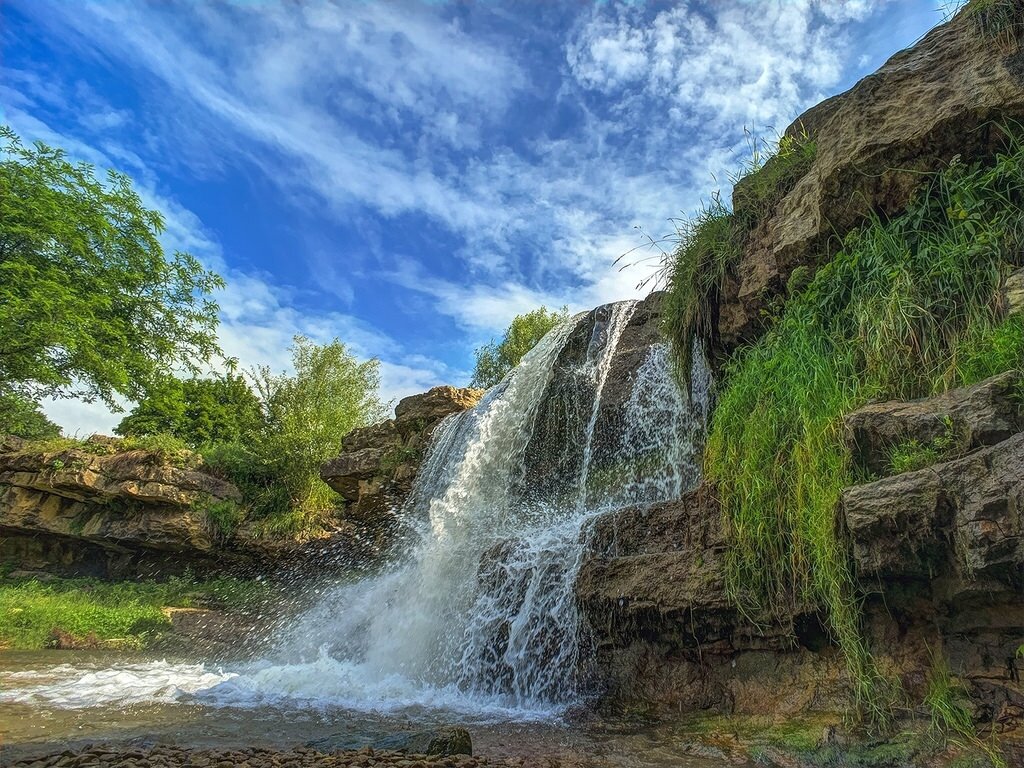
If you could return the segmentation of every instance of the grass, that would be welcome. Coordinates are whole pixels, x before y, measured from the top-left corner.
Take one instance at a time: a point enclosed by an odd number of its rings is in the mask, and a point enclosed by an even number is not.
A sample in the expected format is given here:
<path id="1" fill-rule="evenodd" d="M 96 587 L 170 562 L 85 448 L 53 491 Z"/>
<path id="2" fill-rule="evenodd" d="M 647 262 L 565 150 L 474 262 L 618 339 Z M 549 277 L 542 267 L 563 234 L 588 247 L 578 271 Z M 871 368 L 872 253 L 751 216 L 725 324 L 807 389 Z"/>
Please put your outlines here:
<path id="1" fill-rule="evenodd" d="M 965 11 L 975 23 L 984 36 L 997 42 L 1005 48 L 1012 48 L 1015 40 L 1019 40 L 1024 30 L 1024 9 L 1019 0 L 971 0 L 966 6 Z"/>
<path id="2" fill-rule="evenodd" d="M 736 215 L 749 227 L 766 217 L 782 198 L 792 190 L 798 180 L 809 170 L 817 154 L 817 144 L 801 126 L 796 132 L 785 134 L 779 138 L 774 148 L 763 140 L 751 139 L 751 151 L 749 159 L 734 181 L 733 201 Z"/>
<path id="3" fill-rule="evenodd" d="M 144 436 L 129 436 L 122 438 L 98 439 L 82 439 L 60 437 L 27 442 L 21 452 L 62 453 L 73 451 L 96 456 L 107 456 L 136 451 L 145 451 L 156 454 L 160 460 L 180 468 L 196 468 L 202 459 L 184 441 L 170 434 L 157 434 Z M 56 459 L 60 464 L 54 469 L 61 469 L 65 467 L 62 459 Z"/>
<path id="4" fill-rule="evenodd" d="M 663 330 L 673 347 L 677 373 L 689 386 L 695 340 L 711 338 L 717 318 L 715 309 L 727 270 L 741 255 L 741 238 L 735 217 L 717 193 L 692 218 L 677 221 L 676 245 L 668 263 L 665 279 L 666 291 L 662 304 Z"/>
<path id="5" fill-rule="evenodd" d="M 750 157 L 740 175 L 733 179 L 736 210 L 732 211 L 717 192 L 691 218 L 675 220 L 676 233 L 667 239 L 675 245 L 655 279 L 667 289 L 662 306 L 663 330 L 673 346 L 677 374 L 689 387 L 695 339 L 712 339 L 717 321 L 717 305 L 729 269 L 738 262 L 750 230 L 773 209 L 810 167 L 816 154 L 816 144 L 805 131 L 780 137 L 775 152 L 762 140 L 752 140 Z"/>
<path id="6" fill-rule="evenodd" d="M 924 703 L 930 714 L 932 731 L 945 743 L 950 743 L 966 749 L 973 749 L 982 752 L 992 768 L 1004 768 L 1006 764 L 999 751 L 992 745 L 980 739 L 974 726 L 969 693 L 963 683 L 952 675 L 948 662 L 940 652 L 932 653 L 932 665 Z"/>
<path id="7" fill-rule="evenodd" d="M 944 420 L 944 433 L 925 443 L 914 438 L 897 444 L 889 449 L 888 463 L 891 474 L 899 474 L 918 470 L 931 466 L 956 455 L 960 446 L 951 419 L 947 416 Z M 1023 343 L 1020 349 L 1024 349 Z"/>
<path id="8" fill-rule="evenodd" d="M 836 510 L 841 491 L 853 482 L 851 459 L 844 438 L 842 416 L 874 398 L 915 398 L 970 383 L 1003 367 L 1019 367 L 1024 357 L 1020 319 L 1002 319 L 999 297 L 1003 278 L 1024 242 L 1024 225 L 1018 212 L 1024 202 L 1024 144 L 1014 130 L 1005 149 L 988 168 L 955 163 L 929 181 L 903 215 L 890 221 L 874 220 L 845 239 L 843 249 L 789 300 L 778 321 L 758 342 L 740 351 L 724 368 L 724 386 L 712 420 L 705 460 L 707 476 L 717 487 L 729 538 L 727 585 L 731 598 L 752 618 L 788 613 L 800 602 L 825 607 L 831 632 L 845 656 L 858 712 L 874 723 L 887 721 L 893 687 L 876 668 L 860 631 L 860 606 L 846 547 L 837 532 Z M 700 315 L 701 282 L 678 292 L 685 306 L 679 316 Z M 678 326 L 692 333 L 694 324 Z"/>
<path id="9" fill-rule="evenodd" d="M 0 646 L 18 649 L 37 649 L 53 647 L 55 643 L 128 649 L 143 649 L 151 644 L 170 628 L 170 622 L 161 609 L 165 607 L 200 607 L 241 608 L 256 605 L 268 598 L 270 588 L 262 582 L 225 578 L 199 582 L 187 577 L 175 577 L 166 581 L 108 582 L 91 579 L 57 579 L 45 582 L 34 579 L 0 579 Z"/>

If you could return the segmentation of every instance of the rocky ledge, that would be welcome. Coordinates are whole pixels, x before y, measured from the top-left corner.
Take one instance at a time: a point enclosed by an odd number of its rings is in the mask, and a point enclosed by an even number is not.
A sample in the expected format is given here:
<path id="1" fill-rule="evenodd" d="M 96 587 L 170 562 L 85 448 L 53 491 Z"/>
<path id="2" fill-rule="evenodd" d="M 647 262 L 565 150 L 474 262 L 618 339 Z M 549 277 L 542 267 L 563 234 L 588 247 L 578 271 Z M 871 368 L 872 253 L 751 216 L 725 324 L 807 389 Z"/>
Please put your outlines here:
<path id="1" fill-rule="evenodd" d="M 751 202 L 753 178 L 735 185 L 732 208 L 740 215 L 758 219 L 738 261 L 727 271 L 716 319 L 718 353 L 724 354 L 761 334 L 770 305 L 786 294 L 788 279 L 799 266 L 815 270 L 841 245 L 842 237 L 872 213 L 887 215 L 903 210 L 921 183 L 923 172 L 938 170 L 959 157 L 978 162 L 992 156 L 999 145 L 1001 125 L 1024 120 L 1024 52 L 1019 33 L 994 40 L 982 30 L 984 9 L 979 4 L 934 29 L 914 46 L 893 56 L 883 67 L 848 90 L 806 111 L 785 131 L 786 135 L 815 142 L 814 158 L 805 172 L 782 189 L 780 199 L 765 212 Z"/>
<path id="2" fill-rule="evenodd" d="M 241 502 L 241 494 L 232 484 L 197 469 L 186 456 L 173 457 L 149 450 L 121 450 L 116 439 L 95 436 L 82 447 L 39 451 L 17 439 L 7 438 L 0 447 L 0 559 L 21 569 L 106 577 L 128 576 L 143 571 L 181 570 L 184 563 L 225 565 L 246 560 L 244 554 L 225 552 L 205 514 L 210 505 Z"/>
<path id="3" fill-rule="evenodd" d="M 1024 415 L 1021 410 L 1021 381 L 1011 373 L 925 401 L 871 404 L 847 417 L 851 446 L 865 473 L 875 472 L 876 479 L 845 491 L 835 519 L 849 546 L 864 601 L 865 629 L 873 655 L 889 676 L 898 678 L 909 702 L 923 701 L 935 655 L 941 654 L 970 693 L 976 722 L 1002 733 L 1024 725 L 1024 661 L 1018 652 L 1024 639 Z M 725 594 L 726 538 L 712 488 L 704 486 L 677 501 L 645 509 L 627 509 L 599 519 L 577 586 L 578 599 L 592 629 L 598 656 L 598 682 L 604 706 L 669 713 L 703 710 L 740 714 L 771 712 L 778 716 L 842 710 L 849 692 L 842 658 L 816 611 L 798 608 L 781 617 L 759 617 L 756 622 L 738 612 Z M 955 436 L 927 467 L 883 477 L 891 450 L 910 441 L 926 446 L 951 430 Z"/>
<path id="4" fill-rule="evenodd" d="M 354 430 L 342 440 L 342 454 L 322 465 L 321 478 L 342 496 L 346 503 L 344 513 L 348 519 L 377 528 L 387 528 L 393 517 L 393 513 L 409 494 L 434 428 L 448 415 L 466 410 L 476 405 L 485 392 L 480 389 L 439 386 L 424 393 L 402 399 L 395 408 L 395 418 Z"/>

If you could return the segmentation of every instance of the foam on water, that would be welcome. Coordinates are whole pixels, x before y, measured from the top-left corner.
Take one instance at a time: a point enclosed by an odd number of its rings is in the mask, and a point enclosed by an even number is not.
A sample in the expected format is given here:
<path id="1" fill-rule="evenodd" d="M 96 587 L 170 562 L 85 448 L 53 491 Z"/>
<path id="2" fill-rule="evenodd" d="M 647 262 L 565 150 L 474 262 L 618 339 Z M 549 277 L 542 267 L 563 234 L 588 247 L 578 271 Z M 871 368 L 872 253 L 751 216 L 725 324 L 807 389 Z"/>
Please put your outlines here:
<path id="1" fill-rule="evenodd" d="M 586 553 L 592 520 L 611 509 L 674 499 L 696 484 L 707 408 L 708 374 L 698 353 L 691 402 L 670 375 L 667 348 L 654 343 L 630 378 L 628 399 L 606 407 L 603 398 L 618 342 L 636 308 L 636 302 L 621 302 L 572 319 L 550 332 L 510 375 L 486 395 L 475 409 L 449 417 L 438 426 L 403 515 L 410 536 L 401 556 L 376 576 L 325 590 L 312 607 L 280 629 L 277 649 L 262 661 L 215 671 L 196 665 L 156 662 L 97 670 L 58 668 L 47 681 L 5 680 L 0 700 L 37 701 L 68 707 L 110 702 L 189 701 L 218 706 L 262 706 L 335 707 L 385 713 L 424 707 L 487 717 L 526 719 L 553 717 L 585 695 L 590 653 L 587 628 L 575 601 L 574 584 Z M 543 457 L 553 457 L 559 469 L 553 473 Z"/>

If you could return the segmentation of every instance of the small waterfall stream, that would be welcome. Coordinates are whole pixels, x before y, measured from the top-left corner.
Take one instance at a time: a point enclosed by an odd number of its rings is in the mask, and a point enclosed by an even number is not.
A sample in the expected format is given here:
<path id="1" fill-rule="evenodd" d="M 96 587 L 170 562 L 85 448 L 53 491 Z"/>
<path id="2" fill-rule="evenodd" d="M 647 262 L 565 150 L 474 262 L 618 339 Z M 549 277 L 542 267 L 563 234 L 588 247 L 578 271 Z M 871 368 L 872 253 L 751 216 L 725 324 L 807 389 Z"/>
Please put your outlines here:
<path id="1" fill-rule="evenodd" d="M 575 317 L 550 332 L 501 383 L 491 389 L 474 409 L 448 417 L 436 428 L 414 489 L 401 514 L 410 533 L 400 558 L 376 575 L 324 590 L 312 607 L 281 630 L 277 650 L 264 660 L 234 668 L 213 680 L 174 682 L 175 687 L 210 705 L 248 705 L 287 702 L 384 712 L 423 707 L 505 717 L 544 717 L 559 712 L 586 692 L 590 651 L 587 629 L 575 601 L 575 581 L 586 554 L 591 522 L 607 510 L 674 499 L 697 483 L 710 380 L 701 355 L 696 355 L 692 401 L 679 388 L 671 375 L 667 349 L 648 329 L 644 337 L 631 323 L 639 303 L 621 301 Z"/>

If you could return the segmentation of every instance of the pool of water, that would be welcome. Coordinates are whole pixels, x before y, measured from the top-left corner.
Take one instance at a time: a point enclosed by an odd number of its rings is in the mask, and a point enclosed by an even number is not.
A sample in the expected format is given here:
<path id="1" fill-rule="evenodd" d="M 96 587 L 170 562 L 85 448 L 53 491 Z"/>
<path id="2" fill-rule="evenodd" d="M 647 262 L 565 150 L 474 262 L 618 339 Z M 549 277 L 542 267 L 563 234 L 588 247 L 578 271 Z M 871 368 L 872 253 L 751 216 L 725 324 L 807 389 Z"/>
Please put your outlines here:
<path id="1" fill-rule="evenodd" d="M 563 765 L 651 768 L 718 768 L 749 763 L 726 750 L 698 743 L 667 725 L 642 725 L 596 719 L 577 713 L 519 713 L 495 707 L 469 711 L 453 698 L 448 707 L 442 695 L 431 707 L 421 704 L 375 708 L 346 706 L 344 695 L 314 699 L 282 695 L 279 683 L 261 690 L 257 674 L 260 670 L 248 664 L 212 664 L 183 659 L 69 651 L 20 652 L 0 650 L 0 764 L 60 748 L 92 742 L 208 746 L 260 746 L 286 748 L 329 736 L 337 746 L 356 748 L 397 732 L 447 725 L 464 725 L 472 734 L 475 753 L 492 758 L 558 759 Z"/>

